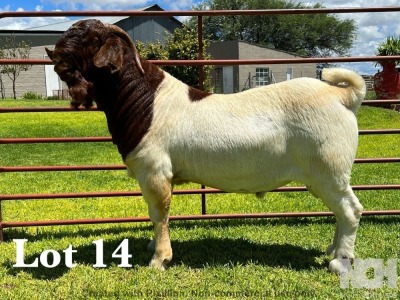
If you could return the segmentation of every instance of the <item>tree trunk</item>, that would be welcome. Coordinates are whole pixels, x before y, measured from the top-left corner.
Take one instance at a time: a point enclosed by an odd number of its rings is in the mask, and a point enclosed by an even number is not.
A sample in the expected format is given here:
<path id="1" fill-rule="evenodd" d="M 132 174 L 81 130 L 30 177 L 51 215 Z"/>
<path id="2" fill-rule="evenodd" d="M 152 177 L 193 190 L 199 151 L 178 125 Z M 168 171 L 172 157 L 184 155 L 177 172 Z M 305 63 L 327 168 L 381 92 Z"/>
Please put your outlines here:
<path id="1" fill-rule="evenodd" d="M 0 87 L 1 95 L 1 99 L 5 99 L 5 93 L 3 80 L 1 74 L 0 75 Z"/>
<path id="2" fill-rule="evenodd" d="M 16 83 L 16 77 L 14 72 L 12 81 L 13 93 L 13 99 L 17 99 L 16 96 L 16 86 L 15 81 Z"/>

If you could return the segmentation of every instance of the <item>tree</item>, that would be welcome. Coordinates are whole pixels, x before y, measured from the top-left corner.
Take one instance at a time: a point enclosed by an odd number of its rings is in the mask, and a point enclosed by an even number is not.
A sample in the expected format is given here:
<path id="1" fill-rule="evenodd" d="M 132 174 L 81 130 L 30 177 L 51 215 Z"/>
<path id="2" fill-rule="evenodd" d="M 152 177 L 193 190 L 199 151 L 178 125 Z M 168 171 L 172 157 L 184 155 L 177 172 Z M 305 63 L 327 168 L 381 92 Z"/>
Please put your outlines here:
<path id="1" fill-rule="evenodd" d="M 0 89 L 1 99 L 5 99 L 5 92 L 3 80 L 1 69 L 1 66 L 0 68 Z M 2 49 L 0 48 L 0 58 L 1 60 L 4 56 L 4 53 Z M 1 43 L 0 46 L 1 47 Z"/>
<path id="2" fill-rule="evenodd" d="M 30 49 L 31 51 L 31 46 L 27 43 L 23 41 L 17 41 L 14 35 L 10 35 L 12 36 L 7 37 L 0 42 L 1 47 L 0 52 L 0 57 L 4 59 L 29 59 Z M 33 65 L 21 65 L 19 64 L 15 65 L 9 64 L 11 65 L 2 65 L 0 69 L 0 74 L 6 74 L 10 78 L 12 82 L 13 94 L 13 98 L 16 99 L 16 81 L 19 76 L 21 71 L 28 71 Z"/>
<path id="3" fill-rule="evenodd" d="M 353 44 L 355 38 L 356 28 L 354 20 L 340 20 L 337 16 L 330 14 L 302 14 L 298 15 L 270 15 L 248 16 L 219 16 L 205 17 L 203 23 L 205 24 L 204 29 L 205 36 L 211 40 L 241 40 L 264 45 L 276 49 L 290 52 L 299 55 L 309 57 L 322 57 L 334 55 L 347 55 Z M 202 4 L 198 5 L 195 9 L 228 10 L 259 9 L 293 9 L 316 8 L 323 8 L 322 4 L 318 3 L 312 6 L 297 2 L 285 0 L 207 0 Z M 197 18 L 190 18 L 189 23 L 196 23 Z"/>
<path id="4" fill-rule="evenodd" d="M 164 45 L 160 42 L 144 44 L 140 42 L 136 42 L 137 48 L 141 56 L 149 60 L 194 60 L 198 59 L 198 52 L 199 50 L 197 34 L 197 29 L 186 26 L 176 29 L 173 33 L 168 35 Z M 199 87 L 199 83 L 200 79 L 199 74 L 199 67 L 195 66 L 164 66 L 163 69 L 172 75 L 189 85 L 195 87 Z M 209 74 L 212 68 L 209 66 L 204 66 L 204 72 L 203 85 L 206 90 L 210 88 L 210 78 Z M 205 39 L 203 50 L 203 58 L 207 59 L 211 58 L 205 51 L 209 44 Z"/>
<path id="5" fill-rule="evenodd" d="M 4 84 L 2 79 L 2 75 L 0 71 L 0 89 L 1 99 L 5 99 L 5 95 Z"/>

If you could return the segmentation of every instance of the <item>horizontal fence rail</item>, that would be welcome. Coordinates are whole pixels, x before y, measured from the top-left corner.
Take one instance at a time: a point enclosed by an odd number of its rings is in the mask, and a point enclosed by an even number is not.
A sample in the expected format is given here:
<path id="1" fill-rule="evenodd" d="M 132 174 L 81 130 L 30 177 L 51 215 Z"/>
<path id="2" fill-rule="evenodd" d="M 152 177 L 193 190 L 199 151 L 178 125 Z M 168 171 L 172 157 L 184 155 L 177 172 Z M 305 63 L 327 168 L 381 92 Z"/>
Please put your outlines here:
<path id="1" fill-rule="evenodd" d="M 42 172 L 46 171 L 50 172 L 59 171 L 94 171 L 109 170 L 107 171 L 114 170 L 126 170 L 125 165 L 81 165 L 79 166 L 20 166 L 0 167 L 0 173 L 19 172 Z M 368 163 L 389 163 L 400 162 L 400 157 L 398 158 L 363 158 L 355 159 L 355 163 L 365 164 Z"/>
<path id="2" fill-rule="evenodd" d="M 282 59 L 249 59 L 207 60 L 148 60 L 152 63 L 161 66 L 193 66 L 216 65 L 243 65 L 276 64 L 290 64 L 313 63 L 323 63 L 358 62 L 381 61 L 385 61 L 400 60 L 400 56 L 367 56 L 363 57 L 341 57 L 319 58 L 304 58 Z M 36 65 L 49 65 L 53 64 L 51 60 L 39 59 L 33 59 L 29 60 L 21 59 L 0 59 L 0 64 L 10 65 L 13 64 Z"/>
<path id="3" fill-rule="evenodd" d="M 62 138 L 10 138 L 0 139 L 0 144 L 23 144 L 46 143 L 73 143 L 80 142 L 78 143 L 87 142 L 108 142 L 113 141 L 111 137 L 64 137 Z"/>
<path id="4" fill-rule="evenodd" d="M 78 143 L 87 142 L 111 142 L 113 138 L 109 137 L 64 137 L 60 138 L 0 138 L 0 144 L 25 144 L 48 143 L 73 143 L 80 142 Z M 362 135 L 400 134 L 400 129 L 381 129 L 377 130 L 359 130 L 359 134 Z"/>
<path id="5" fill-rule="evenodd" d="M 97 111 L 97 107 L 88 108 L 90 109 L 84 108 L 82 107 L 77 109 L 69 107 L 30 107 L 32 108 L 18 107 L 14 108 L 0 107 L 0 113 L 7 113 L 30 112 L 68 112 L 91 111 Z M 394 99 L 392 100 L 367 100 L 362 102 L 363 105 L 369 105 L 390 104 L 400 104 L 400 100 Z"/>
<path id="6" fill-rule="evenodd" d="M 133 196 L 142 196 L 142 193 L 139 191 L 132 191 L 128 192 L 122 191 L 120 192 L 97 192 L 75 193 L 44 194 L 28 194 L 0 195 L 0 201 L 21 200 L 36 200 L 40 199 L 44 200 L 49 199 L 61 199 L 84 198 L 122 197 Z M 202 194 L 206 194 L 229 193 L 218 189 L 210 188 L 205 189 L 188 189 L 174 190 L 172 194 L 177 195 Z M 400 185 L 355 185 L 351 188 L 357 191 L 380 190 L 400 190 Z M 309 190 L 305 187 L 297 187 L 285 186 L 269 191 L 270 192 L 304 192 Z"/>
<path id="7" fill-rule="evenodd" d="M 69 11 L 43 12 L 0 12 L 0 18 L 31 17 L 79 16 L 84 17 L 109 16 L 162 16 L 166 17 L 187 16 L 197 16 L 200 24 L 198 28 L 199 50 L 198 60 L 167 60 L 149 61 L 157 65 L 200 66 L 199 71 L 202 75 L 202 66 L 209 65 L 241 65 L 274 64 L 332 63 L 381 61 L 400 60 L 400 56 L 327 57 L 323 58 L 264 59 L 228 60 L 202 60 L 203 43 L 202 38 L 202 20 L 203 16 L 241 15 L 314 14 L 333 14 L 400 12 L 400 5 L 390 7 L 352 8 L 287 9 L 245 10 L 217 11 Z M 149 222 L 149 217 L 110 218 L 38 221 L 16 221 L 10 222 L 2 220 L 2 208 L 1 204 L 5 201 L 22 200 L 39 200 L 55 199 L 142 196 L 141 191 L 124 192 L 113 191 L 111 192 L 95 192 L 44 194 L 28 194 L 0 195 L 0 241 L 3 241 L 3 228 L 60 225 L 113 223 L 136 222 Z M 303 212 L 232 214 L 206 214 L 205 194 L 226 193 L 218 189 L 208 188 L 197 189 L 175 190 L 174 195 L 193 194 L 202 196 L 201 215 L 187 215 L 171 216 L 169 220 L 199 220 L 253 218 L 278 218 L 319 217 L 333 216 L 332 212 Z M 72 171 L 117 171 L 126 169 L 125 165 L 81 165 L 79 166 L 0 166 L 0 173 L 21 172 L 49 172 Z M 0 138 L 0 144 L 67 143 L 98 142 L 112 142 L 111 137 L 54 137 L 52 138 Z M 5 108 L 0 108 L 0 113 L 40 113 L 65 112 L 98 111 L 95 107 L 88 109 L 83 108 L 75 109 L 64 107 Z M 13 64 L 38 65 L 46 65 L 53 64 L 51 60 L 41 59 L 0 59 L 0 64 L 6 65 Z M 400 190 L 400 184 L 387 184 L 385 185 L 356 185 L 351 188 L 357 191 L 380 190 Z M 358 164 L 383 163 L 400 163 L 400 157 L 390 158 L 359 158 L 354 161 Z M 360 135 L 400 134 L 400 129 L 374 129 L 372 130 L 359 130 Z M 363 216 L 400 215 L 400 210 L 376 210 L 363 212 Z M 400 99 L 390 100 L 365 100 L 362 105 L 400 105 Z M 302 192 L 307 191 L 307 187 L 297 186 L 285 186 L 274 190 L 271 192 Z"/>
<path id="8" fill-rule="evenodd" d="M 368 13 L 373 12 L 377 13 L 382 12 L 400 12 L 400 6 L 386 6 L 382 7 L 350 8 L 321 8 L 299 9 L 274 9 L 252 10 L 210 10 L 206 11 L 194 10 L 182 10 L 160 11 L 139 11 L 135 10 L 113 11 L 36 11 L 14 12 L 0 12 L 0 19 L 14 17 L 51 17 L 80 16 L 84 17 L 97 16 L 164 16 L 168 17 L 177 16 L 196 16 L 200 17 L 209 16 L 238 15 L 264 15 L 295 14 L 328 14 L 332 13 L 336 14 L 359 13 Z"/>
<path id="9" fill-rule="evenodd" d="M 170 216 L 168 220 L 175 221 L 211 220 L 236 219 L 254 219 L 275 218 L 299 218 L 322 217 L 330 217 L 335 216 L 330 212 L 286 212 L 282 213 L 265 213 L 231 214 L 217 214 L 195 215 L 182 215 Z M 1 227 L 5 228 L 39 226 L 70 225 L 94 224 L 117 223 L 148 222 L 150 222 L 150 217 L 128 217 L 126 218 L 109 218 L 87 219 L 60 220 L 42 221 L 11 222 L 3 222 Z M 374 211 L 366 211 L 362 212 L 362 216 L 386 216 L 399 215 L 400 210 L 376 210 Z"/>

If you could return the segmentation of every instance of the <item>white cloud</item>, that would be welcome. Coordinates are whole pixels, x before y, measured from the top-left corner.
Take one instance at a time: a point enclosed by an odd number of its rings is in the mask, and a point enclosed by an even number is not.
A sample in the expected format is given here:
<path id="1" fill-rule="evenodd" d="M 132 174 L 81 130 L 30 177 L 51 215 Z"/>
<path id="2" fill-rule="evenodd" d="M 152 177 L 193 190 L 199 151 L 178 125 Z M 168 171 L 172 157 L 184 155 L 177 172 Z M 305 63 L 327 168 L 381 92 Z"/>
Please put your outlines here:
<path id="1" fill-rule="evenodd" d="M 194 1 L 190 0 L 174 0 L 176 1 L 168 2 L 170 11 L 171 10 L 190 10 L 194 4 Z"/>
<path id="2" fill-rule="evenodd" d="M 351 56 L 374 56 L 377 48 L 378 44 L 382 42 L 386 37 L 391 35 L 400 36 L 400 27 L 399 22 L 400 16 L 400 12 L 384 12 L 382 13 L 360 13 L 336 14 L 339 18 L 346 19 L 353 19 L 358 27 L 357 38 L 351 51 Z M 309 1 L 308 3 L 313 4 L 320 2 L 326 7 L 330 8 L 361 7 L 380 7 L 399 6 L 399 0 L 371 0 L 367 1 L 363 0 L 323 0 L 321 1 Z M 376 72 L 376 69 L 373 62 L 369 63 L 355 63 L 349 64 L 350 68 L 355 68 L 361 72 L 372 74 Z"/>
<path id="3" fill-rule="evenodd" d="M 104 10 L 125 10 L 145 7 L 154 4 L 154 0 L 41 0 L 39 4 L 34 7 L 35 11 L 42 11 L 44 7 L 52 7 L 58 10 L 70 11 L 79 10 L 89 10 L 93 11 Z M 52 18 L 48 17 L 44 18 L 36 17 L 34 18 L 10 18 L 0 19 L 0 29 L 9 30 L 13 29 L 18 30 L 45 25 L 69 19 L 65 17 L 58 17 Z M 179 10 L 186 9 L 190 9 L 193 4 L 193 0 L 177 0 L 172 2 L 166 0 L 160 5 L 167 9 L 174 9 Z M 0 12 L 5 11 L 11 11 L 11 5 L 5 5 L 4 7 L 0 7 Z M 17 11 L 24 11 L 24 8 L 20 7 L 14 10 Z"/>
<path id="4" fill-rule="evenodd" d="M 10 6 L 8 3 L 6 6 L 2 8 L 0 6 L 0 12 L 9 11 L 10 10 Z"/>
<path id="5" fill-rule="evenodd" d="M 378 40 L 386 38 L 385 37 L 384 33 L 380 30 L 379 26 L 365 26 L 361 28 L 359 28 L 358 33 L 358 41 L 371 41 Z"/>
<path id="6" fill-rule="evenodd" d="M 22 18 L 6 18 L 0 19 L 0 29 L 5 30 L 23 30 L 27 28 L 35 27 L 63 21 L 69 19 L 65 17 L 44 17 L 26 18 L 20 17 Z M 0 8 L 0 12 L 10 11 L 10 5 L 4 6 L 6 7 Z M 38 5 L 35 7 L 35 11 L 41 11 L 43 6 Z M 25 11 L 23 8 L 19 7 L 14 11 L 20 12 Z"/>
<path id="7" fill-rule="evenodd" d="M 148 5 L 151 0 L 67 0 L 43 0 L 42 3 L 50 3 L 56 6 L 60 9 L 65 10 L 96 10 L 94 11 L 101 10 L 119 10 L 126 9 Z"/>
<path id="8" fill-rule="evenodd" d="M 170 10 L 190 10 L 195 3 L 200 1 L 198 0 L 177 0 L 173 1 L 167 0 L 161 0 L 157 1 L 151 0 L 43 0 L 40 2 L 54 5 L 58 8 L 64 10 L 116 10 L 131 9 L 143 7 L 152 5 L 156 3 L 160 5 L 162 8 Z"/>

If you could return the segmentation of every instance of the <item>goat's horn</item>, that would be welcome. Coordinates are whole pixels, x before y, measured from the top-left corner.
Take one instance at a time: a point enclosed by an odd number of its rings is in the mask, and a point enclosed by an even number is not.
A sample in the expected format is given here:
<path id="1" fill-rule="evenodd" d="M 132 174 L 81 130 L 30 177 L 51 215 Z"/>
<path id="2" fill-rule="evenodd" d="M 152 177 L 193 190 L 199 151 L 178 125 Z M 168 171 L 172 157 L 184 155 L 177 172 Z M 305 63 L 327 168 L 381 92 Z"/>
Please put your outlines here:
<path id="1" fill-rule="evenodd" d="M 129 35 L 123 30 L 119 27 L 115 25 L 111 24 L 104 24 L 106 28 L 110 29 L 110 30 L 118 36 L 120 37 L 127 42 L 130 47 L 134 50 L 134 59 L 139 69 L 143 76 L 145 73 L 145 72 L 140 61 L 140 58 L 136 47 Z"/>

